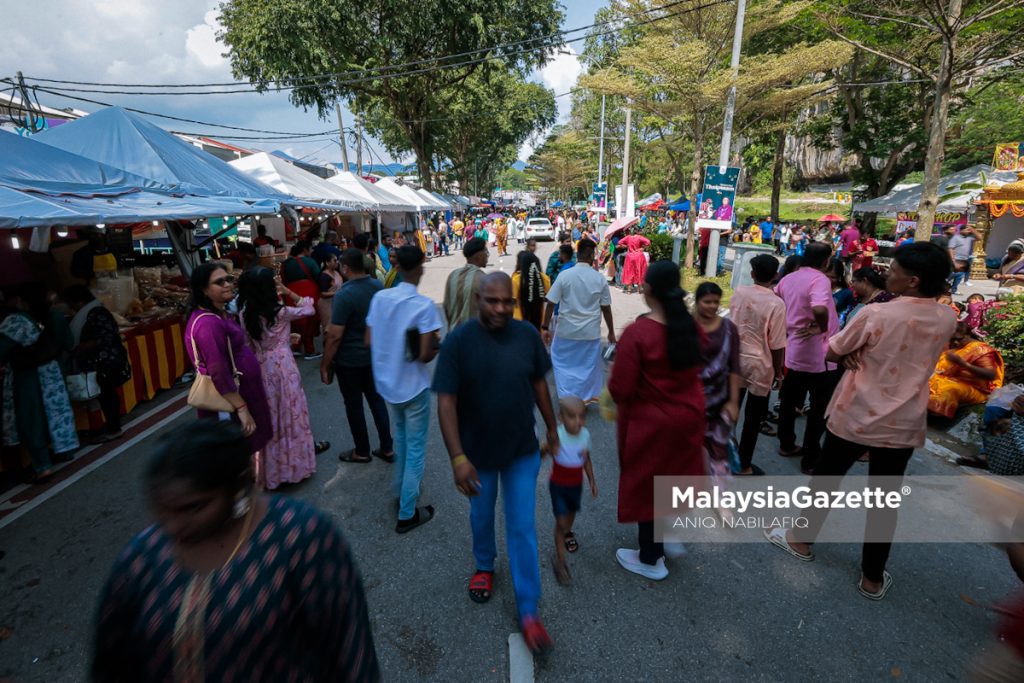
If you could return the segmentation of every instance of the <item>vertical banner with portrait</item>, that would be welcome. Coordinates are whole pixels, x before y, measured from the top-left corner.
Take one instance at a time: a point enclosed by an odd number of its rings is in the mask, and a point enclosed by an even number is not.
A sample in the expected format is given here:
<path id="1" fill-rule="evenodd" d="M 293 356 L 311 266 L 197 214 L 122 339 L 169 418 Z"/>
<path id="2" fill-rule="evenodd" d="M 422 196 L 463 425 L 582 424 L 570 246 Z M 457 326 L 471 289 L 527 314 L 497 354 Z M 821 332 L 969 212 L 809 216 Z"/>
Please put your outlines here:
<path id="1" fill-rule="evenodd" d="M 735 209 L 734 205 L 740 169 L 736 167 L 729 167 L 707 166 L 705 170 L 704 184 L 696 222 L 696 228 L 710 228 L 724 231 L 730 229 L 733 223 Z"/>

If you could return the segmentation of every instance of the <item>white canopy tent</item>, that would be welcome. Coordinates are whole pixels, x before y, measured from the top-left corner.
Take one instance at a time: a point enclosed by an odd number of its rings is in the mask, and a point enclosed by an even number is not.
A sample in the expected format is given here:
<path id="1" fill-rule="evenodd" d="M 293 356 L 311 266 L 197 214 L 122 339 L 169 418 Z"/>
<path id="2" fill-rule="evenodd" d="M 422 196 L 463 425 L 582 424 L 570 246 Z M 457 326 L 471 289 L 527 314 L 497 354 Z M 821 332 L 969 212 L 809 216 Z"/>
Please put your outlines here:
<path id="1" fill-rule="evenodd" d="M 422 188 L 416 191 L 429 204 L 428 208 L 432 210 L 445 211 L 452 209 L 449 203 L 443 201 L 425 189 Z"/>
<path id="2" fill-rule="evenodd" d="M 340 187 L 300 168 L 283 159 L 267 153 L 262 152 L 229 162 L 232 167 L 280 191 L 300 199 L 330 206 L 344 212 L 358 212 L 364 209 L 372 208 L 370 204 L 345 191 Z"/>
<path id="3" fill-rule="evenodd" d="M 345 194 L 356 197 L 374 211 L 381 212 L 417 212 L 417 206 L 377 185 L 369 182 L 349 171 L 340 171 L 326 181 L 340 188 Z"/>
<path id="4" fill-rule="evenodd" d="M 375 186 L 384 190 L 400 198 L 404 201 L 415 206 L 415 212 L 431 211 L 434 203 L 429 201 L 409 186 L 401 184 L 390 178 L 384 178 L 377 182 Z"/>
<path id="5" fill-rule="evenodd" d="M 915 184 L 889 193 L 880 197 L 863 202 L 857 203 L 853 207 L 855 211 L 894 215 L 899 212 L 907 212 L 918 211 L 923 184 Z M 956 191 L 960 185 L 972 183 L 994 185 L 1000 186 L 1017 179 L 1015 172 L 1005 171 L 993 171 L 992 166 L 981 164 L 944 176 L 940 181 L 939 192 L 940 196 Z M 979 188 L 965 191 L 957 196 L 939 204 L 936 212 L 965 213 L 973 211 L 974 203 L 983 191 Z M 981 174 L 985 174 L 985 183 L 981 183 Z"/>

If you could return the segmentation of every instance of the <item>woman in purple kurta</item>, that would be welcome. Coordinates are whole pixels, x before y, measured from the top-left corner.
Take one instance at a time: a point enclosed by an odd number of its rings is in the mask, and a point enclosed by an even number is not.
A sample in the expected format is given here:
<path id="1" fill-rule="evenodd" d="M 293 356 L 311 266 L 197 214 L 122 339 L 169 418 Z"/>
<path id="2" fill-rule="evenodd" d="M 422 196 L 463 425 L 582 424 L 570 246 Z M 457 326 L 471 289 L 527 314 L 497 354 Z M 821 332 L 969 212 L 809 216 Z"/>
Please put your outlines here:
<path id="1" fill-rule="evenodd" d="M 260 365 L 255 353 L 248 347 L 243 329 L 225 310 L 225 305 L 234 298 L 233 278 L 217 263 L 211 262 L 197 266 L 190 279 L 193 309 L 185 328 L 185 347 L 194 367 L 203 374 L 211 377 L 218 392 L 237 408 L 231 417 L 240 423 L 253 453 L 260 451 L 268 442 L 272 433 L 270 411 L 262 381 Z M 198 409 L 200 419 L 218 419 L 218 413 Z M 229 344 L 238 376 L 237 381 L 233 371 Z M 199 356 L 195 357 L 193 339 Z"/>

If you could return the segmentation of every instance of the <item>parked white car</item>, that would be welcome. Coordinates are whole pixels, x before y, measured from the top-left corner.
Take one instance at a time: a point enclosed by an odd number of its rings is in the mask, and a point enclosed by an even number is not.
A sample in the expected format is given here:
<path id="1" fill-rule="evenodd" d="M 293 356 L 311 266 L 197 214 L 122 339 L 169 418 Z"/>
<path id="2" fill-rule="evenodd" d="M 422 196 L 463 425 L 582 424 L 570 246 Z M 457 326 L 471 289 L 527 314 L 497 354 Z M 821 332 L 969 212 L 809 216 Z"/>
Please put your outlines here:
<path id="1" fill-rule="evenodd" d="M 526 238 L 545 239 L 555 241 L 557 237 L 556 229 L 548 218 L 528 218 L 526 224 L 525 232 Z"/>

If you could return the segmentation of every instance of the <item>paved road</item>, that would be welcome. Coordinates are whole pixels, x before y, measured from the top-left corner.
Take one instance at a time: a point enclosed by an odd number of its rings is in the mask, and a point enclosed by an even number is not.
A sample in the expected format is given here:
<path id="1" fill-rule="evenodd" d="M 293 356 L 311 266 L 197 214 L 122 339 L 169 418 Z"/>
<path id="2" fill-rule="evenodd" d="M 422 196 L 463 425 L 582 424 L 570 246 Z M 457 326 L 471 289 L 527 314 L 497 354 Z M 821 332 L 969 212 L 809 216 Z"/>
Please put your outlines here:
<path id="1" fill-rule="evenodd" d="M 656 584 L 624 572 L 614 561 L 615 548 L 635 545 L 634 528 L 615 523 L 617 471 L 614 428 L 590 411 L 599 499 L 585 499 L 577 530 L 582 549 L 571 559 L 575 582 L 569 589 L 557 586 L 549 569 L 552 519 L 543 480 L 538 489 L 538 517 L 544 585 L 543 616 L 557 644 L 554 654 L 536 666 L 538 681 L 685 680 L 961 680 L 966 662 L 987 644 L 994 617 L 985 608 L 1016 585 L 1004 558 L 992 548 L 979 545 L 906 545 L 895 548 L 889 567 L 897 583 L 885 602 L 874 604 L 856 594 L 860 548 L 851 544 L 818 547 L 818 561 L 805 565 L 766 545 L 691 545 L 687 557 L 670 562 L 670 578 Z M 320 469 L 314 478 L 285 492 L 308 501 L 333 515 L 350 539 L 366 585 L 379 656 L 388 680 L 508 681 L 507 635 L 517 630 L 511 586 L 505 564 L 499 564 L 495 596 L 487 606 L 471 603 L 464 592 L 471 569 L 467 503 L 454 489 L 436 422 L 432 424 L 422 500 L 437 507 L 436 520 L 406 536 L 395 535 L 389 498 L 390 467 L 379 461 L 366 465 L 339 463 L 333 454 L 351 444 L 338 389 L 319 384 L 315 363 L 301 364 L 317 438 L 331 440 L 334 448 L 320 458 Z M 148 522 L 139 482 L 143 466 L 157 438 L 193 418 L 185 414 L 7 526 L 0 533 L 0 681 L 79 681 L 85 678 L 96 598 L 112 561 L 125 542 Z M 776 442 L 764 437 L 755 460 L 771 473 L 795 473 L 796 464 L 773 455 Z M 423 288 L 430 294 L 440 292 L 445 270 L 461 264 L 461 256 L 431 262 Z M 948 472 L 950 465 L 920 450 L 910 468 L 916 474 Z M 617 328 L 640 311 L 639 297 L 616 297 Z"/>

